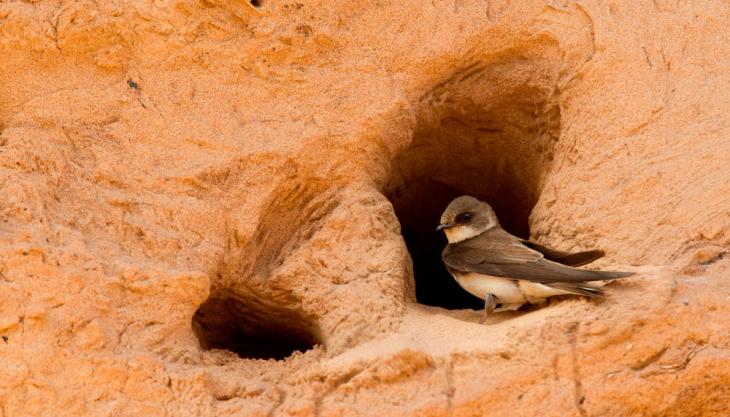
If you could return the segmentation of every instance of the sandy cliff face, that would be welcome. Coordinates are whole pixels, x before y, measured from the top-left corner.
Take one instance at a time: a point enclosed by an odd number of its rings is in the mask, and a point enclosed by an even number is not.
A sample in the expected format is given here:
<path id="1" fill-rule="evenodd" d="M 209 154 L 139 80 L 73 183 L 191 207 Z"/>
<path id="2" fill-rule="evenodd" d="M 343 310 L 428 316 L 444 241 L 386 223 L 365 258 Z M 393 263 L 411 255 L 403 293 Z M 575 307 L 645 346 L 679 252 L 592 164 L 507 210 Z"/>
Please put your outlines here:
<path id="1" fill-rule="evenodd" d="M 183 416 L 506 415 L 516 416 L 730 415 L 730 359 L 728 267 L 730 236 L 730 89 L 729 4 L 721 2 L 623 2 L 461 1 L 230 1 L 39 1 L 0 3 L 0 416 Z M 604 301 L 558 300 L 544 308 L 496 316 L 481 326 L 473 304 L 438 269 L 443 237 L 431 231 L 444 204 L 463 192 L 491 201 L 507 230 L 563 249 L 602 248 L 609 254 L 597 266 L 637 271 L 637 276 L 612 284 Z"/>

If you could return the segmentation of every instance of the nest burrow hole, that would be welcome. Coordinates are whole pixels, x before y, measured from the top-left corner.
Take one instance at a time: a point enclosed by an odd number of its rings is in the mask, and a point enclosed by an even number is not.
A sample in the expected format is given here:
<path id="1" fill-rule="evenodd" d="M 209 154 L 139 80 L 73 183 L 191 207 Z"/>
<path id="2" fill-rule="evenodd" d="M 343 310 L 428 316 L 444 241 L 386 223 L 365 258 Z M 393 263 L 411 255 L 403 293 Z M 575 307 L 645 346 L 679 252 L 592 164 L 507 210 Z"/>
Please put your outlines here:
<path id="1" fill-rule="evenodd" d="M 444 209 L 452 199 L 461 195 L 471 195 L 492 205 L 503 227 L 512 234 L 525 238 L 529 237 L 529 216 L 538 199 L 543 180 L 553 159 L 553 149 L 560 132 L 560 111 L 551 89 L 534 80 L 541 78 L 526 71 L 523 79 L 496 79 L 504 76 L 503 68 L 483 71 L 464 80 L 456 76 L 424 99 L 411 145 L 393 159 L 391 177 L 386 191 L 401 225 L 402 234 L 412 259 L 417 303 L 453 309 L 483 307 L 483 301 L 461 289 L 445 268 L 441 260 L 441 252 L 447 243 L 444 233 L 435 230 Z M 506 87 L 495 90 L 494 85 Z"/>
<path id="2" fill-rule="evenodd" d="M 198 310 L 193 318 L 193 329 L 202 349 L 224 349 L 236 353 L 239 357 L 249 359 L 284 359 L 296 351 L 305 352 L 319 343 L 312 326 L 306 319 L 295 312 L 262 302 L 251 296 L 242 297 L 230 291 L 221 291 L 213 294 Z"/>

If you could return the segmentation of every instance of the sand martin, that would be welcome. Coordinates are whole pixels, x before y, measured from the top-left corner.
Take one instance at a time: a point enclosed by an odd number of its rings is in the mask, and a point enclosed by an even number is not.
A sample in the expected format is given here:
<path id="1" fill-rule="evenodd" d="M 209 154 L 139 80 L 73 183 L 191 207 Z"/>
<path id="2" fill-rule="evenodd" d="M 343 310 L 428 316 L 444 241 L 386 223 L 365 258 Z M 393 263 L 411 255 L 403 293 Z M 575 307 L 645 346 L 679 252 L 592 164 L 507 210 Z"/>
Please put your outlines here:
<path id="1" fill-rule="evenodd" d="M 583 270 L 575 267 L 587 264 L 603 256 L 604 252 L 599 249 L 575 253 L 559 251 L 512 235 L 501 228 L 496 215 L 490 205 L 469 196 L 461 196 L 451 202 L 442 215 L 437 230 L 444 230 L 449 243 L 442 252 L 443 262 L 448 270 L 463 289 L 485 301 L 483 320 L 492 312 L 514 310 L 527 303 L 536 304 L 544 303 L 550 296 L 570 294 L 592 297 L 602 296 L 601 288 L 587 282 L 617 279 L 634 274 L 629 272 Z"/>

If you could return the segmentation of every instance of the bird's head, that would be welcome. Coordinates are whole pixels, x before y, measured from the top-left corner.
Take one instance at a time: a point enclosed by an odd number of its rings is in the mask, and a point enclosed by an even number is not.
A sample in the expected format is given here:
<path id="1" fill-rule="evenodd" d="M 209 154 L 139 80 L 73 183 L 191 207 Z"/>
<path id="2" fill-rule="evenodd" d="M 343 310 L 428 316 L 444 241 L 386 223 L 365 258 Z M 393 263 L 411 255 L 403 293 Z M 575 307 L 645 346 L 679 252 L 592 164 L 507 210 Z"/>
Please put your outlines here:
<path id="1" fill-rule="evenodd" d="M 497 217 L 490 205 L 475 198 L 470 196 L 460 196 L 452 201 L 446 208 L 441 216 L 440 223 L 436 230 L 443 230 L 450 244 L 472 238 L 494 227 L 499 225 Z"/>

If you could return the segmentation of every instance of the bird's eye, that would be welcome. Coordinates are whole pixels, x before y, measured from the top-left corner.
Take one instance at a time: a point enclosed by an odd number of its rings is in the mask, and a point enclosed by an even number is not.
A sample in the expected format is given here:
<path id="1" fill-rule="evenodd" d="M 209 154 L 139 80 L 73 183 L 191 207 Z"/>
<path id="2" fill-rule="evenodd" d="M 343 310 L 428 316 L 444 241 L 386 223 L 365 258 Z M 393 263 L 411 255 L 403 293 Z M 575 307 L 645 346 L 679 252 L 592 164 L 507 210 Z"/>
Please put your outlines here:
<path id="1" fill-rule="evenodd" d="M 473 215 L 473 214 L 469 212 L 465 212 L 460 214 L 455 219 L 457 223 L 467 223 L 472 219 Z"/>

